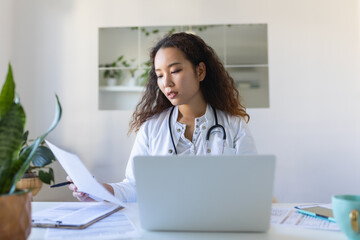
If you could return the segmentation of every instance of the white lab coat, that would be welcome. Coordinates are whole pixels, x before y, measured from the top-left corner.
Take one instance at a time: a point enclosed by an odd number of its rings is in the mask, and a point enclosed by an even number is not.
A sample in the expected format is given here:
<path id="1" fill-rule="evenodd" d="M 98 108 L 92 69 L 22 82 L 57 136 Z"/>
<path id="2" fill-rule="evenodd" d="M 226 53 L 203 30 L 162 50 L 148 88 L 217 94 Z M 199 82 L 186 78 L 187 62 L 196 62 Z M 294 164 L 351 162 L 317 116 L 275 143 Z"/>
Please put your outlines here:
<path id="1" fill-rule="evenodd" d="M 143 124 L 140 128 L 136 137 L 128 162 L 126 170 L 126 177 L 122 182 L 116 183 L 110 183 L 114 190 L 115 197 L 125 202 L 136 202 L 135 180 L 133 172 L 133 160 L 134 156 L 143 155 L 174 155 L 175 153 L 170 134 L 168 123 L 169 114 L 172 108 L 170 108 L 154 116 Z M 218 127 L 211 131 L 210 139 L 208 145 L 206 145 L 206 135 L 209 128 L 215 125 L 215 120 L 213 108 L 208 104 L 205 115 L 195 120 L 195 124 L 194 139 L 195 141 L 191 142 L 184 137 L 185 126 L 176 121 L 178 114 L 178 109 L 176 106 L 171 118 L 172 130 L 172 134 L 178 154 L 199 155 L 206 155 L 204 154 L 217 155 L 222 154 L 223 150 L 223 132 Z M 225 128 L 226 134 L 226 140 L 224 150 L 224 154 L 256 154 L 256 148 L 252 137 L 246 122 L 240 117 L 230 115 L 220 110 L 216 110 L 218 121 Z M 207 153 L 209 148 L 211 153 Z"/>

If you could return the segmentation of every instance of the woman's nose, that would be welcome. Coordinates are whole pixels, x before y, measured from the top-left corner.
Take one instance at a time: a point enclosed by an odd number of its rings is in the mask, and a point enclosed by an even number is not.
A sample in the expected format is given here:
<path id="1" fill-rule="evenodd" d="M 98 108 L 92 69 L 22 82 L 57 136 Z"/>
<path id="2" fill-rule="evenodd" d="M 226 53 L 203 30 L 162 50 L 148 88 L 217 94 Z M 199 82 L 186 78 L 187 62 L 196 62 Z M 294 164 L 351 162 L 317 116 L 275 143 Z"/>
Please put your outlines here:
<path id="1" fill-rule="evenodd" d="M 171 75 L 165 74 L 163 77 L 163 86 L 166 87 L 170 87 L 174 85 L 171 78 Z"/>

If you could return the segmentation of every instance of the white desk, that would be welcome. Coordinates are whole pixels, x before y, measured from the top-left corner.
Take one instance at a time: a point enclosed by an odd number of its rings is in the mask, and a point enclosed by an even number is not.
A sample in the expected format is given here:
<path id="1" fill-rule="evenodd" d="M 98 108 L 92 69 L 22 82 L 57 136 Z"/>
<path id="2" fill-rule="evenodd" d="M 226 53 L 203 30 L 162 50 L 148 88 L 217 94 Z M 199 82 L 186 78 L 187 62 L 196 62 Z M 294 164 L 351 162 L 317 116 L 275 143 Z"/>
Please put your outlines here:
<path id="1" fill-rule="evenodd" d="M 307 229 L 299 227 L 291 227 L 276 225 L 272 225 L 270 229 L 267 233 L 215 233 L 193 232 L 151 232 L 143 231 L 140 239 L 149 240 L 190 240 L 194 239 L 199 240 L 204 239 L 208 240 L 219 239 L 224 240 L 228 239 L 245 240 L 312 240 L 318 239 L 325 240 L 346 240 L 346 236 L 340 232 Z M 128 208 L 122 210 L 131 220 L 139 230 L 140 229 L 140 224 L 138 216 L 138 209 L 136 204 L 130 204 Z M 56 206 L 60 202 L 32 202 L 32 211 L 34 212 L 51 207 Z M 40 239 L 44 239 L 46 229 L 38 228 L 32 228 L 31 234 L 28 239 L 31 240 Z M 294 204 L 274 204 L 274 206 L 281 207 L 290 207 Z"/>

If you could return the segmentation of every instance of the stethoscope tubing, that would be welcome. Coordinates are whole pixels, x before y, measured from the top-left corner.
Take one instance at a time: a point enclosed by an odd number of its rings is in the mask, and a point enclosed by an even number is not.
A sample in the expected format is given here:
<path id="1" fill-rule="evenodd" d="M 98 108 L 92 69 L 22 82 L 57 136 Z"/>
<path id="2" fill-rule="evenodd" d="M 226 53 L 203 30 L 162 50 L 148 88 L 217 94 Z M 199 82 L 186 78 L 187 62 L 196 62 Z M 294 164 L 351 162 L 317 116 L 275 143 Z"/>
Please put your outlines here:
<path id="1" fill-rule="evenodd" d="M 171 117 L 175 108 L 175 106 L 173 106 L 170 112 L 168 121 L 168 125 L 171 139 L 174 149 L 175 154 L 177 155 L 177 149 L 176 149 L 172 133 L 171 122 Z"/>

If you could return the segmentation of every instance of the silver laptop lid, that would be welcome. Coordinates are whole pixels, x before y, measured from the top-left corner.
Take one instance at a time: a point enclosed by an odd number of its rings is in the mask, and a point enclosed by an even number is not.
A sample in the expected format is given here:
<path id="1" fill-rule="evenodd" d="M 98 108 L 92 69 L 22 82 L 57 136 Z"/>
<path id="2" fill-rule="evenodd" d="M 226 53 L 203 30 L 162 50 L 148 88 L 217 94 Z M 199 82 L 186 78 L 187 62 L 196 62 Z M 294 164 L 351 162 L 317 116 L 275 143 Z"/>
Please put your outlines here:
<path id="1" fill-rule="evenodd" d="M 270 155 L 237 155 L 233 156 L 139 156 L 134 158 L 134 169 L 141 224 L 144 229 L 152 230 L 201 231 L 265 231 L 269 228 L 273 190 L 275 163 L 275 157 Z"/>

